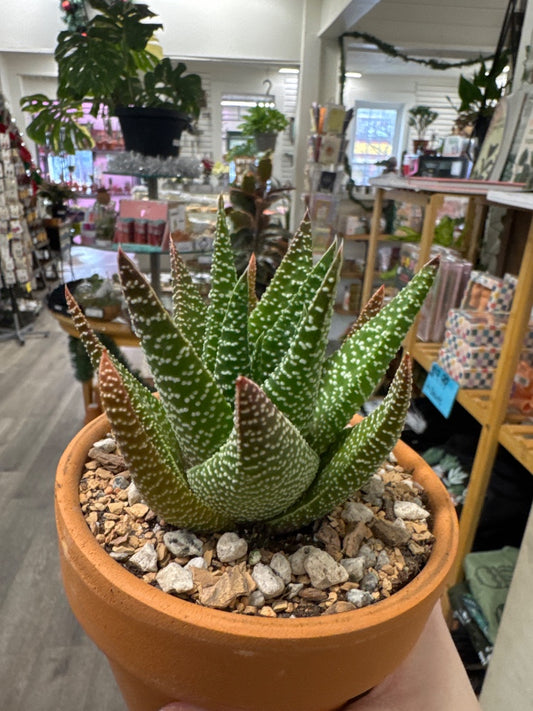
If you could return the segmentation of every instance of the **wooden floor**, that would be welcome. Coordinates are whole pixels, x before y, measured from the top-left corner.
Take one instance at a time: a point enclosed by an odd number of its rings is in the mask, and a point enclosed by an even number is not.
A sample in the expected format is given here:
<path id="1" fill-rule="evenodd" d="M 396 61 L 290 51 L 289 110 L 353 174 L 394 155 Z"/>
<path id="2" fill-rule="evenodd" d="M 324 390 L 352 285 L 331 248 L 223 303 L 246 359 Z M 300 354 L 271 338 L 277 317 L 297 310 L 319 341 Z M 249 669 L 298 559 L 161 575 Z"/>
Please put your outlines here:
<path id="1" fill-rule="evenodd" d="M 67 337 L 44 308 L 35 325 L 36 329 L 50 329 L 48 338 L 29 337 L 22 347 L 15 339 L 0 343 L 0 710 L 9 711 L 125 711 L 125 706 L 103 655 L 86 636 L 71 613 L 62 589 L 59 570 L 53 508 L 54 473 L 61 451 L 83 423 L 81 387 L 72 374 L 67 347 Z"/>

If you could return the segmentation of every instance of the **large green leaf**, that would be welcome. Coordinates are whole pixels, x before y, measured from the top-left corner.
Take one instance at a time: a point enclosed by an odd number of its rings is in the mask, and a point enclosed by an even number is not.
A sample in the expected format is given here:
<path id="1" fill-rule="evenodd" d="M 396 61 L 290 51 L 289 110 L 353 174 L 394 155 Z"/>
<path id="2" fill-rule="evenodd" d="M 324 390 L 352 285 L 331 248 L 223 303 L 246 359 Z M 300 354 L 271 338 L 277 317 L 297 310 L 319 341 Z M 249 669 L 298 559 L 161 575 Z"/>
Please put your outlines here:
<path id="1" fill-rule="evenodd" d="M 238 376 L 250 376 L 250 361 L 248 343 L 248 318 L 249 306 L 248 283 L 248 275 L 245 271 L 240 277 L 231 296 L 223 323 L 218 346 L 214 370 L 214 375 L 228 402 L 233 405 L 235 394 L 235 383 Z"/>
<path id="2" fill-rule="evenodd" d="M 144 499 L 155 512 L 161 514 L 166 521 L 180 527 L 199 529 L 216 530 L 231 524 L 231 520 L 214 511 L 191 491 L 183 474 L 172 457 L 160 432 L 145 421 L 131 397 L 128 389 L 125 385 L 120 374 L 109 357 L 103 352 L 99 370 L 99 388 L 102 401 L 125 460 Z"/>
<path id="3" fill-rule="evenodd" d="M 253 364 L 252 369 L 254 380 L 260 383 L 275 369 L 286 353 L 297 329 L 303 313 L 308 309 L 333 261 L 337 248 L 334 242 L 314 267 L 300 287 L 297 293 L 290 299 L 273 325 L 263 333 L 263 337 L 255 344 Z"/>
<path id="4" fill-rule="evenodd" d="M 129 400 L 135 404 L 139 416 L 145 424 L 145 428 L 157 438 L 159 442 L 163 442 L 173 460 L 182 463 L 181 451 L 175 434 L 165 414 L 162 403 L 118 361 L 111 354 L 107 354 L 114 366 L 121 376 L 124 387 L 127 391 Z M 65 294 L 68 308 L 74 325 L 89 356 L 94 372 L 98 372 L 99 366 L 104 349 L 103 345 L 92 329 L 80 308 L 67 287 L 65 287 Z"/>
<path id="5" fill-rule="evenodd" d="M 225 213 L 222 195 L 219 199 L 214 246 L 212 268 L 211 267 L 212 284 L 209 296 L 206 330 L 202 358 L 206 367 L 213 372 L 215 364 L 217 350 L 223 323 L 231 296 L 237 282 L 237 276 Z"/>
<path id="6" fill-rule="evenodd" d="M 207 501 L 215 510 L 223 512 L 239 521 L 256 521 L 268 519 L 286 509 L 306 490 L 315 476 L 320 460 L 297 430 L 273 404 L 253 381 L 239 376 L 236 385 L 235 428 L 226 444 L 207 461 L 189 470 L 187 474 L 191 487 L 201 499 Z"/>
<path id="7" fill-rule="evenodd" d="M 181 334 L 148 282 L 126 255 L 119 251 L 119 274 L 123 290 L 132 319 L 133 328 L 139 337 L 167 416 L 176 434 L 184 457 L 188 466 L 195 464 L 212 455 L 227 438 L 232 427 L 232 412 L 213 376 L 204 366 L 187 339 Z"/>
<path id="8" fill-rule="evenodd" d="M 170 239 L 170 252 L 173 293 L 173 313 L 174 321 L 181 332 L 189 341 L 198 355 L 202 354 L 205 330 L 205 323 L 207 315 L 207 306 L 197 287 L 193 282 L 190 272 L 176 249 L 174 242 Z"/>
<path id="9" fill-rule="evenodd" d="M 332 455 L 311 486 L 302 498 L 292 509 L 271 521 L 272 528 L 285 530 L 299 527 L 327 514 L 336 506 L 343 503 L 361 487 L 379 467 L 400 437 L 410 401 L 412 384 L 410 357 L 405 355 L 400 365 L 387 395 L 383 401 L 372 413 L 351 429 L 349 435 L 342 439 L 342 446 Z"/>
<path id="10" fill-rule="evenodd" d="M 266 290 L 250 317 L 249 324 L 250 341 L 253 345 L 263 332 L 271 328 L 279 316 L 288 301 L 298 290 L 300 286 L 305 280 L 313 264 L 311 226 L 307 214 L 290 243 L 289 248 Z"/>
<path id="11" fill-rule="evenodd" d="M 297 330 L 284 357 L 263 385 L 264 391 L 305 437 L 308 435 L 313 421 L 313 409 L 320 386 L 324 357 L 326 349 L 342 259 L 342 250 L 339 248 L 311 303 L 301 319 Z"/>
<path id="12" fill-rule="evenodd" d="M 316 451 L 323 452 L 332 442 L 373 391 L 383 376 L 389 363 L 400 347 L 434 280 L 438 266 L 438 257 L 425 265 L 390 303 L 346 340 L 338 351 L 327 361 L 315 413 L 312 443 Z"/>

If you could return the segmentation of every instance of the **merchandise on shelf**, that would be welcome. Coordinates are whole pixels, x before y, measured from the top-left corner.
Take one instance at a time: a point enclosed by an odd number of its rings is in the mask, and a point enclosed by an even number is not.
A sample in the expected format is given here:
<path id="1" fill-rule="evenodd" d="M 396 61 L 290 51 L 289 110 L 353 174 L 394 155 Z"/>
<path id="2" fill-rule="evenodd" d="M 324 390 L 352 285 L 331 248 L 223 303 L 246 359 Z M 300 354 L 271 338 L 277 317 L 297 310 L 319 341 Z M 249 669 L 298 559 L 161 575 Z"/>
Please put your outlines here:
<path id="1" fill-rule="evenodd" d="M 453 309 L 449 312 L 445 330 L 450 331 L 460 338 L 466 341 L 474 348 L 485 346 L 492 346 L 498 348 L 502 346 L 508 319 L 508 313 L 479 312 L 462 309 Z M 525 349 L 533 349 L 533 323 L 532 321 L 524 342 Z"/>
<path id="2" fill-rule="evenodd" d="M 510 312 L 517 280 L 513 275 L 505 274 L 503 279 L 484 272 L 474 271 L 471 274 L 460 308 L 476 311 L 501 312 Z"/>

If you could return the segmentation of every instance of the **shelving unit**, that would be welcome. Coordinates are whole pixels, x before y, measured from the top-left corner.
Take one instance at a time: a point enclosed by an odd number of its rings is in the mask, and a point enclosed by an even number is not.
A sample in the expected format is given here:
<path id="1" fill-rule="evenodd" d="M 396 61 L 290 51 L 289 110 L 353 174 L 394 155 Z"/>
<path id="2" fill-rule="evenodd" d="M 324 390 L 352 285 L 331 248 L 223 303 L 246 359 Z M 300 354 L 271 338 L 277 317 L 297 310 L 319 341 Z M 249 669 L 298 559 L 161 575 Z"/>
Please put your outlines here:
<path id="1" fill-rule="evenodd" d="M 422 236 L 420 246 L 419 268 L 427 261 L 432 244 L 436 215 L 446 195 L 462 195 L 469 198 L 467 218 L 469 228 L 467 256 L 473 260 L 477 250 L 485 216 L 489 205 L 503 206 L 511 210 L 527 211 L 530 215 L 529 228 L 518 276 L 518 281 L 492 390 L 472 390 L 460 389 L 456 399 L 481 425 L 481 431 L 471 472 L 467 494 L 461 514 L 459 551 L 450 580 L 451 584 L 461 579 L 463 559 L 471 550 L 481 513 L 486 492 L 499 445 L 503 446 L 527 469 L 533 474 L 533 426 L 507 417 L 507 405 L 522 346 L 528 327 L 533 300 L 533 195 L 520 192 L 520 188 L 503 185 L 504 190 L 496 190 L 494 185 L 467 181 L 444 181 L 440 192 L 438 180 L 411 182 L 407 189 L 400 189 L 398 178 L 389 184 L 383 180 L 377 190 L 363 291 L 363 298 L 370 296 L 375 256 L 379 234 L 379 222 L 384 197 L 420 204 L 425 208 Z M 427 372 L 436 359 L 440 344 L 416 342 L 416 323 L 406 338 L 404 346 Z"/>

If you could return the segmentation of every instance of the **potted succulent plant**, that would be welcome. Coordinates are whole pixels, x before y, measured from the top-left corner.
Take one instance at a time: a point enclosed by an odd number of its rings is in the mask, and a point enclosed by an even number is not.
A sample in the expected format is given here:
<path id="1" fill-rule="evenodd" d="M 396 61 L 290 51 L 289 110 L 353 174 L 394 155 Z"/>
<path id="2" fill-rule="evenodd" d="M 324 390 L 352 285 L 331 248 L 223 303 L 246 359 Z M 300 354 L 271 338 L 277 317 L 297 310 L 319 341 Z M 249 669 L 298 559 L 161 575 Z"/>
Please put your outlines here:
<path id="1" fill-rule="evenodd" d="M 261 152 L 274 150 L 278 133 L 286 129 L 289 125 L 289 121 L 285 115 L 274 107 L 259 104 L 250 108 L 244 116 L 244 120 L 237 128 L 246 136 L 250 136 L 254 138 L 257 150 Z"/>
<path id="2" fill-rule="evenodd" d="M 82 102 L 91 102 L 90 113 L 96 117 L 104 106 L 109 115 L 118 115 L 124 136 L 126 149 L 152 155 L 178 155 L 179 139 L 183 130 L 190 128 L 192 119 L 198 117 L 203 96 L 200 76 L 193 74 L 185 75 L 186 65 L 181 62 L 176 65 L 167 58 L 162 59 L 154 49 L 152 36 L 163 25 L 147 21 L 155 16 L 146 4 L 125 0 L 88 0 L 89 5 L 96 11 L 81 30 L 74 27 L 64 30 L 58 35 L 55 55 L 58 71 L 57 99 L 51 99 L 40 93 L 21 98 L 22 109 L 34 115 L 27 131 L 29 136 L 39 144 L 48 145 L 55 152 L 65 151 L 72 154 L 78 148 L 87 148 L 93 143 L 86 125 L 79 123 L 83 115 Z"/>
<path id="3" fill-rule="evenodd" d="M 417 105 L 408 110 L 408 125 L 416 131 L 417 139 L 413 141 L 413 149 L 415 153 L 422 151 L 427 147 L 428 142 L 425 138 L 426 129 L 438 118 L 438 113 L 427 106 L 421 105 Z"/>
<path id="4" fill-rule="evenodd" d="M 345 426 L 379 381 L 431 286 L 438 265 L 434 261 L 424 267 L 389 305 L 382 308 L 377 295 L 337 353 L 324 357 L 343 252 L 336 243 L 313 265 L 310 223 L 305 219 L 262 299 L 254 298 L 254 257 L 245 273 L 238 278 L 221 201 L 218 215 L 209 306 L 203 302 L 177 251 L 172 253 L 174 315 L 170 317 L 145 279 L 125 255 L 119 253 L 119 272 L 124 294 L 159 393 L 157 399 L 102 348 L 73 299 L 68 296 L 72 317 L 99 373 L 100 396 L 107 414 L 84 428 L 69 446 L 60 461 L 56 483 L 56 514 L 64 585 L 72 608 L 85 630 L 106 654 L 130 711 L 156 711 L 169 701 L 197 703 L 215 711 L 327 711 L 378 684 L 411 650 L 444 586 L 457 546 L 457 525 L 452 504 L 437 475 L 403 444 L 394 449 L 402 466 L 414 472 L 416 492 L 423 487 L 428 497 L 435 543 L 424 568 L 403 588 L 372 606 L 325 616 L 273 619 L 210 608 L 180 598 L 184 589 L 172 583 L 175 595 L 164 593 L 155 551 L 141 549 L 156 559 L 148 580 L 135 577 L 132 557 L 120 564 L 123 548 L 105 552 L 105 540 L 125 504 L 130 510 L 138 536 L 154 521 L 150 537 L 163 535 L 186 543 L 189 558 L 200 544 L 199 533 L 215 537 L 218 547 L 224 537 L 243 542 L 244 535 L 256 536 L 252 574 L 245 569 L 247 553 L 241 549 L 222 577 L 197 562 L 187 570 L 175 562 L 171 573 L 192 580 L 209 596 L 214 586 L 222 596 L 250 595 L 257 572 L 275 580 L 274 568 L 261 562 L 262 550 L 274 537 L 285 546 L 290 535 L 305 541 L 313 521 L 340 505 L 370 478 L 398 440 L 410 399 L 411 371 L 408 355 L 403 359 L 387 397 L 373 413 L 351 428 Z M 129 471 L 116 476 L 103 474 L 106 490 L 95 494 L 97 509 L 90 513 L 80 497 L 95 491 L 85 478 L 103 455 L 115 468 L 124 456 Z M 130 505 L 121 486 L 131 473 L 145 503 Z M 110 439 L 101 441 L 111 427 L 122 454 L 98 454 Z M 313 545 L 297 550 L 305 570 Z M 286 561 L 275 582 L 285 588 Z M 122 527 L 120 541 L 125 545 L 131 535 Z M 111 501 L 109 491 L 116 490 L 118 499 Z"/>

